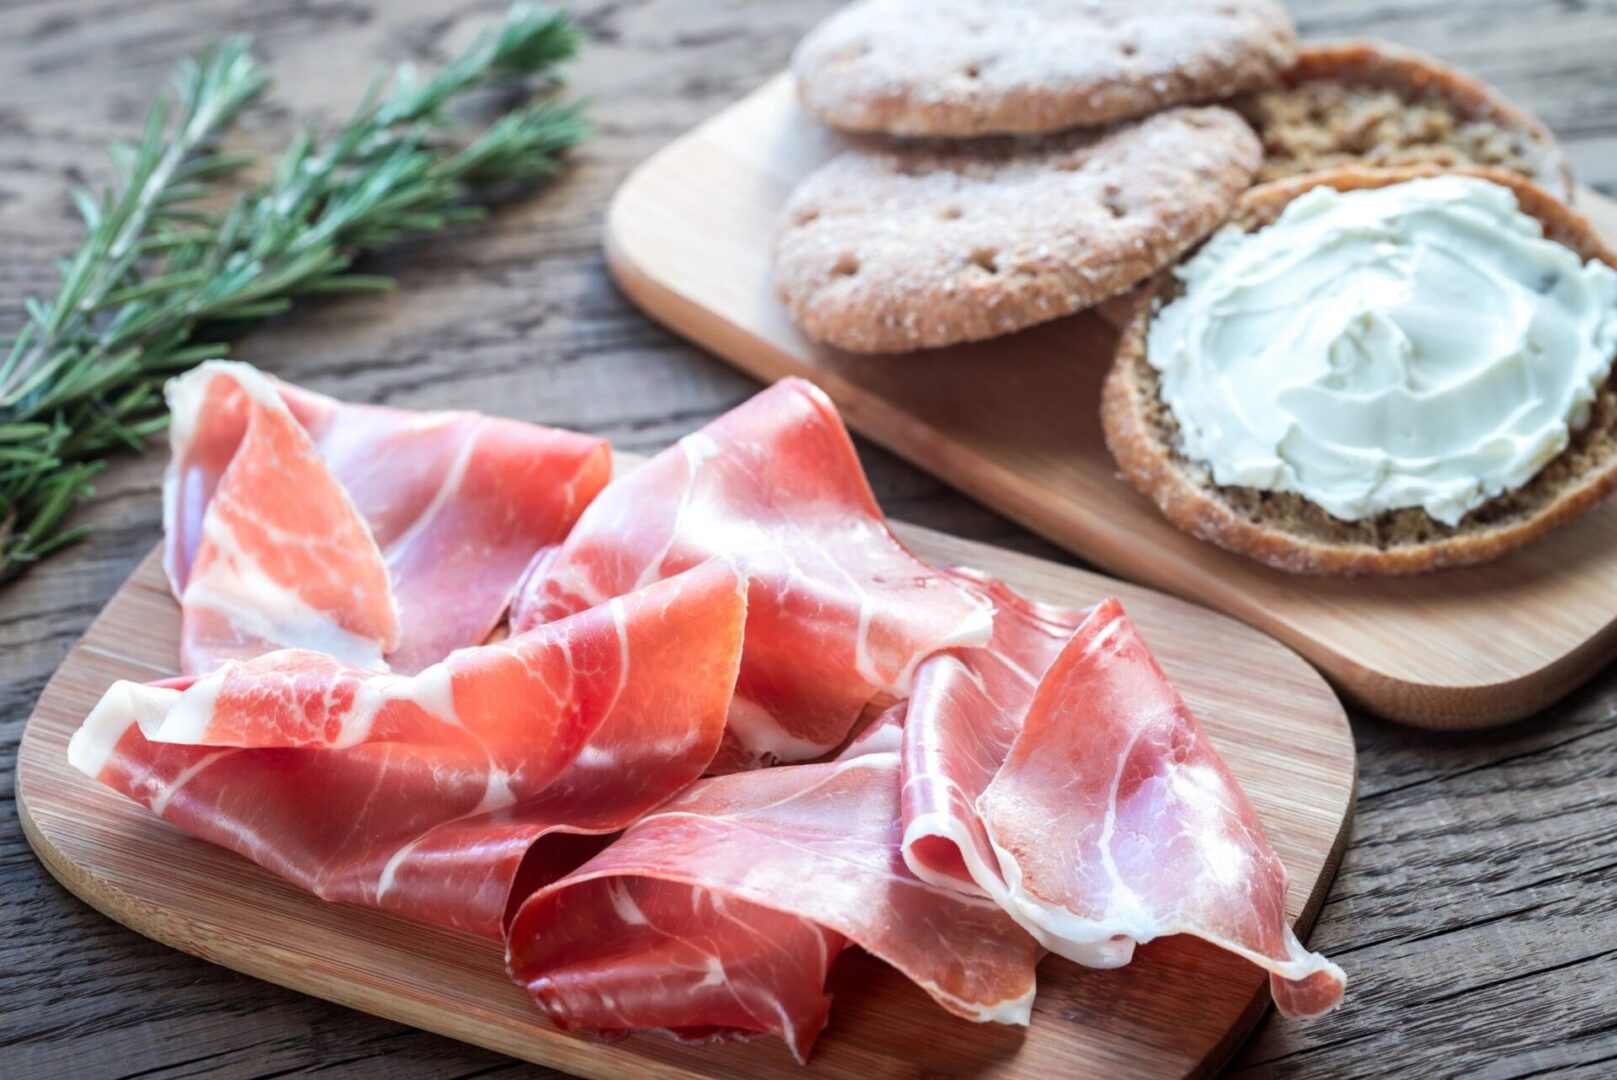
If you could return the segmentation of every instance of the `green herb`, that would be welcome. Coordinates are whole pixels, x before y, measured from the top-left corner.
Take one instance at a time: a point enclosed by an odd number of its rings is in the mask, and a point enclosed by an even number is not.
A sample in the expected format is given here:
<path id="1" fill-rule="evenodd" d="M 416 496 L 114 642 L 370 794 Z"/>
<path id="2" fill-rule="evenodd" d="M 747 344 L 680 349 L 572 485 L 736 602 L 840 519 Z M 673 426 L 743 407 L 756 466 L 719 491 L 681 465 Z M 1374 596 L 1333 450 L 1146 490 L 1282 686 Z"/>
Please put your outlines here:
<path id="1" fill-rule="evenodd" d="M 324 140 L 307 131 L 279 158 L 271 178 L 215 213 L 201 208 L 223 180 L 253 161 L 217 150 L 218 135 L 269 84 L 243 40 L 231 40 L 179 66 L 174 124 L 164 102 L 153 107 L 140 145 L 111 147 L 117 185 L 99 197 L 75 194 L 89 232 L 77 253 L 62 264 L 55 298 L 27 301 L 28 321 L 0 361 L 0 582 L 14 578 L 47 554 L 80 538 L 86 530 L 66 523 L 110 452 L 139 448 L 168 422 L 160 388 L 167 377 L 226 352 L 225 341 L 258 320 L 285 311 L 299 294 L 388 289 L 388 278 L 349 272 L 357 254 L 483 215 L 476 199 L 550 176 L 559 166 L 561 153 L 588 135 L 578 104 L 528 96 L 468 141 L 451 144 L 450 106 L 468 94 L 510 80 L 545 75 L 577 50 L 579 34 L 564 14 L 517 5 L 504 24 L 422 83 L 407 65 L 374 86 L 350 120 Z"/>

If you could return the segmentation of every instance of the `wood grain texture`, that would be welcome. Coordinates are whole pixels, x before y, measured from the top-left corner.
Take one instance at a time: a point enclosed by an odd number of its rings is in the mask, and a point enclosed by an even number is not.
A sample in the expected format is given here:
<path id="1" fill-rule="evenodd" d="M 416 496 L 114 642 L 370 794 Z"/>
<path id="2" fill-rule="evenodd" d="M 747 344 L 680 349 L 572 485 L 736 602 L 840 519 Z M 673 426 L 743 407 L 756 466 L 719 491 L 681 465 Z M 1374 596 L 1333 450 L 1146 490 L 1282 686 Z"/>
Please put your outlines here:
<path id="1" fill-rule="evenodd" d="M 1309 1026 L 1264 1021 L 1231 1068 L 1278 1077 L 1610 1075 L 1617 1060 L 1617 925 L 1611 881 L 1617 870 L 1617 670 L 1606 668 L 1580 692 L 1537 717 L 1486 733 L 1426 734 L 1354 715 L 1362 787 L 1349 850 L 1309 940 L 1350 965 L 1355 983 L 1344 1009 Z M 648 321 L 614 290 L 601 265 L 600 224 L 614 188 L 645 157 L 780 71 L 792 45 L 836 0 L 564 0 L 595 34 L 574 83 L 593 97 L 599 133 L 556 188 L 503 210 L 492 223 L 371 264 L 403 276 L 398 294 L 322 304 L 256 332 L 238 354 L 316 390 L 403 406 L 483 408 L 594 432 L 630 449 L 655 450 L 742 400 L 756 384 Z M 15 0 L 0 6 L 0 334 L 17 329 L 23 296 L 50 289 L 50 259 L 71 249 L 81 234 L 66 189 L 109 178 L 102 142 L 138 135 L 142 110 L 179 56 L 219 33 L 251 31 L 280 83 L 245 131 L 246 142 L 275 147 L 302 121 L 333 122 L 349 108 L 378 64 L 412 58 L 429 65 L 499 15 L 504 0 Z M 36 860 L 7 801 L 0 823 L 0 1075 L 26 1077 L 346 1076 L 452 1078 L 555 1075 L 534 1066 L 264 983 L 146 940 L 72 898 Z M 1492 82 L 1555 128 L 1584 184 L 1617 196 L 1617 5 L 1610 0 L 1290 0 L 1303 32 L 1314 37 L 1377 35 L 1432 52 Z M 0 594 L 0 795 L 11 795 L 17 740 L 49 674 L 157 538 L 161 453 L 113 463 L 80 520 L 96 526 L 94 537 Z M 1060 559 L 1057 549 L 878 448 L 860 445 L 878 499 L 894 517 Z"/>
<path id="2" fill-rule="evenodd" d="M 628 178 L 612 202 L 607 221 L 608 263 L 624 291 L 654 318 L 762 380 L 798 375 L 821 384 L 861 433 L 1112 573 L 1209 604 L 1267 630 L 1319 665 L 1345 693 L 1382 716 L 1431 728 L 1491 727 L 1536 712 L 1576 687 L 1617 653 L 1617 500 L 1508 558 L 1478 567 L 1403 578 L 1326 578 L 1288 574 L 1205 544 L 1174 527 L 1121 477 L 1099 431 L 1099 392 L 1117 342 L 1111 326 L 1091 312 L 986 342 L 896 356 L 858 356 L 811 344 L 793 326 L 771 282 L 771 241 L 787 196 L 802 178 L 849 145 L 799 106 L 791 76 L 782 75 L 658 153 Z M 1586 190 L 1582 209 L 1617 245 L 1617 204 Z"/>
<path id="3" fill-rule="evenodd" d="M 226 851 L 187 838 L 137 805 L 95 784 L 66 763 L 66 741 L 115 679 L 150 680 L 177 671 L 179 616 L 154 551 L 93 623 L 46 688 L 22 738 L 16 794 L 28 840 L 52 873 L 79 897 L 126 925 L 177 948 L 282 985 L 583 1076 L 752 1077 L 801 1073 L 782 1045 L 771 1041 L 687 1048 L 652 1035 L 609 1045 L 559 1032 L 543 1021 L 503 971 L 503 957 L 492 943 L 377 912 L 322 902 Z M 1143 947 L 1136 962 L 1121 972 L 1095 973 L 1051 956 L 1042 964 L 1033 1025 L 1025 1031 L 952 1019 L 899 974 L 865 957 L 836 967 L 832 1023 L 817 1044 L 807 1075 L 870 1078 L 959 1070 L 1004 1077 L 1202 1074 L 1224 1062 L 1268 1005 L 1267 977 L 1257 968 L 1200 941 L 1166 940 Z M 1344 712 L 1324 681 L 1298 656 L 1258 632 L 1205 609 L 1087 572 L 902 525 L 899 533 L 927 561 L 984 568 L 1037 600 L 1082 606 L 1116 593 L 1250 797 L 1289 873 L 1288 910 L 1303 934 L 1323 898 L 1347 835 L 1355 781 L 1354 751 Z"/>

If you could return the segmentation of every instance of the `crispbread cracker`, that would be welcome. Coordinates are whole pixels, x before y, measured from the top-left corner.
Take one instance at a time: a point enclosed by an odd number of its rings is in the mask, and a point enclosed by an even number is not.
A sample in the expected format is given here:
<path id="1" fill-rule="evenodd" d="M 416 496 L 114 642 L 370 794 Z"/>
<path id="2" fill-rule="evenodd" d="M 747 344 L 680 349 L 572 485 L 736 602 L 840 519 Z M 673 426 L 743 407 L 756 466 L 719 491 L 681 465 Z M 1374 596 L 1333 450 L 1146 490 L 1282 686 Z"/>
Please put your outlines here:
<path id="1" fill-rule="evenodd" d="M 1171 300 L 1178 283 L 1166 272 L 1135 294 L 1138 298 L 1102 393 L 1102 419 L 1107 445 L 1131 484 L 1154 501 L 1172 523 L 1195 536 L 1284 570 L 1303 573 L 1400 575 L 1485 562 L 1519 548 L 1588 510 L 1617 486 L 1617 375 L 1598 392 L 1586 424 L 1572 434 L 1570 445 L 1523 486 L 1479 505 L 1454 526 L 1444 525 L 1418 508 L 1399 509 L 1357 522 L 1340 521 L 1299 494 L 1215 485 L 1206 465 L 1187 459 L 1180 450 L 1177 420 L 1158 395 L 1158 374 L 1146 359 L 1148 330 L 1159 301 Z M 1343 191 L 1382 186 L 1440 172 L 1428 167 L 1385 170 L 1356 168 L 1274 182 L 1252 189 L 1231 220 L 1249 231 L 1273 222 L 1287 203 L 1310 188 L 1324 184 Z M 1512 189 L 1522 210 L 1542 222 L 1546 236 L 1569 247 L 1585 260 L 1617 261 L 1586 222 L 1551 194 L 1511 173 L 1495 170 L 1464 170 Z"/>
<path id="2" fill-rule="evenodd" d="M 1481 81 L 1412 50 L 1372 40 L 1305 44 L 1279 87 L 1250 96 L 1237 106 L 1259 132 L 1266 151 L 1260 182 L 1352 165 L 1384 167 L 1432 165 L 1448 168 L 1499 168 L 1522 176 L 1566 198 L 1571 193 L 1572 177 L 1556 140 L 1540 121 Z"/>
<path id="3" fill-rule="evenodd" d="M 855 352 L 896 352 L 989 338 L 1074 312 L 1123 291 L 1171 262 L 1224 221 L 1259 164 L 1259 143 L 1245 123 L 1227 108 L 1186 106 L 1111 129 L 1072 133 L 1037 142 L 1012 139 L 858 147 L 844 153 L 802 182 L 785 207 L 775 253 L 776 289 L 805 336 Z"/>
<path id="4" fill-rule="evenodd" d="M 834 14 L 800 42 L 792 64 L 804 104 L 831 127 L 858 132 L 951 137 L 1043 133 L 1145 115 L 1173 105 L 1219 99 L 1271 85 L 1294 56 L 1294 31 L 1279 0 L 861 0 Z"/>

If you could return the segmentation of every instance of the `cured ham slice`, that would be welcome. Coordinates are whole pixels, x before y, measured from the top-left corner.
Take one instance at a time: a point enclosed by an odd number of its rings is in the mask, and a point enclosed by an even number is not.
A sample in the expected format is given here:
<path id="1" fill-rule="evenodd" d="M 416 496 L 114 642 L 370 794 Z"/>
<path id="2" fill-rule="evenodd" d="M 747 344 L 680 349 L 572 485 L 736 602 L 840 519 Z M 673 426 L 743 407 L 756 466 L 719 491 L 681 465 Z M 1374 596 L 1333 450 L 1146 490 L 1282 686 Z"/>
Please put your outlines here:
<path id="1" fill-rule="evenodd" d="M 1217 944 L 1269 970 L 1274 1001 L 1288 1016 L 1321 1014 L 1339 1003 L 1346 978 L 1338 966 L 1301 946 L 1285 917 L 1286 876 L 1254 810 L 1114 599 L 1101 604 L 1085 621 L 1046 673 L 1004 762 L 977 804 L 1008 890 L 1007 909 L 1049 949 L 1084 963 L 1110 966 L 1128 961 L 1134 944 L 1173 934 L 1190 934 Z"/>
<path id="2" fill-rule="evenodd" d="M 940 886 L 976 891 L 1003 900 L 1008 894 L 976 804 L 1004 761 L 1043 676 L 1088 612 L 1029 601 L 988 575 L 959 567 L 947 573 L 988 597 L 995 609 L 992 637 L 985 646 L 943 652 L 924 660 L 917 672 L 903 730 L 903 852 L 907 866 L 918 878 Z"/>
<path id="3" fill-rule="evenodd" d="M 900 769 L 895 715 L 830 763 L 792 766 L 705 779 L 644 818 L 584 866 L 531 896 L 519 909 L 508 934 L 508 965 L 559 1027 L 614 1034 L 637 1029 L 659 1029 L 687 1039 L 766 1034 L 782 1038 L 801 1062 L 828 1017 L 825 975 L 844 944 L 858 945 L 899 969 L 949 1011 L 972 1020 L 1028 1023 L 1039 946 L 990 900 L 920 882 L 906 871 L 900 851 Z"/>
<path id="4" fill-rule="evenodd" d="M 517 581 L 537 552 L 560 541 L 610 476 L 610 453 L 604 441 L 568 432 L 465 412 L 414 412 L 367 405 L 349 405 L 277 382 L 244 364 L 213 363 L 170 383 L 173 457 L 165 483 L 166 569 L 187 616 L 181 658 L 186 672 L 203 672 L 228 658 L 246 658 L 277 647 L 309 647 L 370 667 L 381 667 L 378 648 L 394 671 L 415 673 L 458 648 L 483 642 L 502 619 Z M 339 600 L 312 588 L 330 576 L 311 573 L 309 564 L 364 565 L 365 576 L 336 577 L 369 603 L 379 605 L 375 565 L 379 560 L 396 614 L 387 634 L 355 621 Z M 368 533 L 363 539 L 327 528 L 321 496 L 360 518 Z M 226 553 L 214 575 L 204 577 L 209 550 Z"/>
<path id="5" fill-rule="evenodd" d="M 905 696 L 918 661 L 941 648 L 984 643 L 991 629 L 987 605 L 911 555 L 890 532 L 864 477 L 850 439 L 828 398 L 806 381 L 787 378 L 615 482 L 592 504 L 558 551 L 535 566 L 512 611 L 517 630 L 555 619 L 667 576 L 717 554 L 739 560 L 749 576 L 749 611 L 744 657 L 722 763 L 724 769 L 818 758 L 840 744 L 868 701 L 878 694 Z"/>
<path id="6" fill-rule="evenodd" d="M 166 565 L 183 605 L 182 669 L 204 671 L 234 657 L 247 657 L 292 644 L 306 645 L 363 667 L 382 667 L 382 656 L 399 645 L 400 625 L 384 559 L 360 513 L 318 456 L 311 440 L 266 379 L 246 364 L 208 365 L 170 385 L 175 456 L 165 483 L 165 511 L 169 519 Z M 178 504 L 205 486 L 208 512 L 179 515 Z"/>
<path id="7" fill-rule="evenodd" d="M 292 649 L 225 666 L 178 688 L 115 683 L 71 741 L 68 758 L 78 768 L 194 835 L 236 851 L 326 899 L 373 905 L 489 936 L 499 937 L 513 880 L 535 842 L 554 832 L 614 832 L 701 775 L 719 744 L 739 662 L 745 611 L 745 582 L 735 568 L 717 559 L 683 574 L 515 638 L 461 651 L 414 677 L 356 669 L 319 654 Z M 540 881 L 560 875 L 565 865 L 538 869 Z"/>
<path id="8" fill-rule="evenodd" d="M 387 563 L 403 629 L 403 640 L 387 659 L 395 671 L 415 672 L 464 646 L 483 642 L 503 619 L 519 579 L 537 552 L 560 542 L 611 477 L 611 455 L 606 441 L 568 431 L 462 411 L 418 412 L 338 401 L 282 384 L 282 396 L 314 438 L 318 450 L 368 522 Z"/>

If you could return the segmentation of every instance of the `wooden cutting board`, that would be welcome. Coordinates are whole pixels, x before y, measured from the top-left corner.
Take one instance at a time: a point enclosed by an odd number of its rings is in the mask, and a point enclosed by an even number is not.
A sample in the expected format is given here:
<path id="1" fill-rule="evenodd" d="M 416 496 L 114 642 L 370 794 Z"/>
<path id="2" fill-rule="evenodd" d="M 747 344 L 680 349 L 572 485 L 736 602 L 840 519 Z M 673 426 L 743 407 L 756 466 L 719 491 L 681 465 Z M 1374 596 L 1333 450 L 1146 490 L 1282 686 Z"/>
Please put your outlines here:
<path id="1" fill-rule="evenodd" d="M 897 972 L 854 950 L 833 969 L 833 1015 L 805 1071 L 776 1040 L 688 1048 L 649 1034 L 609 1045 L 554 1030 L 505 975 L 499 948 L 490 942 L 371 910 L 321 902 L 227 851 L 196 841 L 69 767 L 65 755 L 69 737 L 106 688 L 116 679 L 151 680 L 176 671 L 179 618 L 154 551 L 109 603 L 49 682 L 22 736 L 16 800 L 26 835 L 43 863 L 68 889 L 105 914 L 159 941 L 259 978 L 524 1059 L 591 1077 L 882 1077 L 977 1074 L 1001 1078 L 1206 1074 L 1228 1058 L 1268 1005 L 1267 980 L 1249 964 L 1193 939 L 1167 939 L 1144 946 L 1126 970 L 1096 973 L 1051 956 L 1043 962 L 1033 1024 L 1026 1030 L 951 1018 Z M 899 533 L 928 562 L 980 566 L 1040 600 L 1079 605 L 1117 594 L 1248 793 L 1291 876 L 1287 908 L 1302 934 L 1314 920 L 1347 838 L 1356 780 L 1355 748 L 1342 708 L 1321 677 L 1289 649 L 1230 618 L 1147 589 L 918 528 L 898 526 Z"/>
<path id="2" fill-rule="evenodd" d="M 1541 709 L 1579 685 L 1617 652 L 1617 499 L 1523 552 L 1489 566 L 1402 579 L 1320 579 L 1285 574 L 1211 547 L 1175 530 L 1121 478 L 1104 446 L 1098 420 L 1098 396 L 1116 336 L 1099 317 L 1084 314 L 988 343 L 904 356 L 861 358 L 810 345 L 796 333 L 771 291 L 769 249 L 777 211 L 796 181 L 844 145 L 797 108 L 788 77 L 783 75 L 654 156 L 624 183 L 612 205 L 605 237 L 609 263 L 622 288 L 654 318 L 762 380 L 800 374 L 822 385 L 859 432 L 1111 573 L 1206 603 L 1274 634 L 1321 667 L 1346 695 L 1390 719 L 1431 727 L 1478 728 L 1507 722 Z M 1617 245 L 1617 204 L 1584 190 L 1579 205 Z"/>

